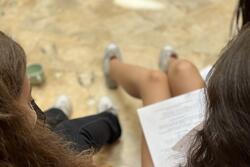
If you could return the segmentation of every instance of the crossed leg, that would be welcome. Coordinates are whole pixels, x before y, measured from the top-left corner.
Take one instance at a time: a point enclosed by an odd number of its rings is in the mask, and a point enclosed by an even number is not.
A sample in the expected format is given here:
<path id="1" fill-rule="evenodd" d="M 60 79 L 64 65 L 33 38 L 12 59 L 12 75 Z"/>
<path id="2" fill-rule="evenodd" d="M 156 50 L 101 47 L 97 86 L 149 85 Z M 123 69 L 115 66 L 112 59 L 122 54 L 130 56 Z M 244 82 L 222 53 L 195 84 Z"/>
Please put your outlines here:
<path id="1" fill-rule="evenodd" d="M 189 62 L 185 60 L 180 60 L 178 59 L 172 60 L 166 73 L 159 71 L 151 70 L 144 68 L 123 63 L 116 59 L 112 59 L 110 65 L 110 77 L 120 85 L 129 94 L 134 97 L 142 99 L 144 106 L 152 104 L 169 98 L 201 88 L 205 85 L 201 77 L 197 68 Z M 142 158 L 142 167 L 152 167 L 153 165 L 152 160 L 144 137 L 143 135 L 142 142 L 141 152 Z"/>
<path id="2" fill-rule="evenodd" d="M 190 62 L 186 60 L 177 59 L 173 59 L 171 62 L 171 64 L 169 66 L 168 72 L 166 73 L 169 79 L 168 79 L 172 96 L 172 97 L 187 93 L 191 91 L 193 91 L 197 89 L 203 88 L 205 84 L 200 74 L 198 69 Z"/>
<path id="3" fill-rule="evenodd" d="M 112 59 L 110 65 L 110 73 L 111 79 L 115 81 L 130 95 L 134 97 L 142 99 L 144 105 L 148 105 L 168 98 L 171 97 L 171 96 L 168 83 L 168 79 L 166 75 L 162 72 L 158 71 L 149 70 L 145 68 L 140 67 L 127 64 L 121 62 L 116 59 Z"/>

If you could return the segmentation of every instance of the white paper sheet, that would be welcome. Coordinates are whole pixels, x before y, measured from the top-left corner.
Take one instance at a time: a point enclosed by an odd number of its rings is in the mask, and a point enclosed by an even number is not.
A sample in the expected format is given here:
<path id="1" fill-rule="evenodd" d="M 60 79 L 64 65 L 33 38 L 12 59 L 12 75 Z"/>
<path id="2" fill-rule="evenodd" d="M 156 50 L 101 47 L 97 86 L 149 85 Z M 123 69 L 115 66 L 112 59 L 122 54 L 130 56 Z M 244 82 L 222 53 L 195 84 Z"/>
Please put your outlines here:
<path id="1" fill-rule="evenodd" d="M 185 162 L 185 156 L 188 145 L 192 137 L 196 133 L 189 133 L 192 129 L 202 122 L 204 115 L 204 91 L 205 90 L 201 89 L 173 98 L 139 109 L 138 113 L 142 128 L 148 145 L 155 167 L 175 167 L 184 162 Z M 188 134 L 192 136 L 184 136 Z"/>

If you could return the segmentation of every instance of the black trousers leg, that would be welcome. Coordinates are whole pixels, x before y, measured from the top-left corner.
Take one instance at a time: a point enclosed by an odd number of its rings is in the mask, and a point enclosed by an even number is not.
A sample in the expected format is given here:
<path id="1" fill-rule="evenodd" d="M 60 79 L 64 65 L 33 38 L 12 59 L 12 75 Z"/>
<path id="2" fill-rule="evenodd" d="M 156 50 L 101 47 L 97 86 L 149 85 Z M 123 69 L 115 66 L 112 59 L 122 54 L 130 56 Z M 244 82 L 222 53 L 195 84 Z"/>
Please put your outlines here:
<path id="1" fill-rule="evenodd" d="M 46 122 L 52 130 L 59 124 L 64 121 L 68 120 L 68 118 L 64 113 L 64 112 L 57 108 L 52 108 L 50 109 L 45 112 L 44 111 L 46 118 Z"/>
<path id="2" fill-rule="evenodd" d="M 54 131 L 59 134 L 65 136 L 68 141 L 73 142 L 72 148 L 78 151 L 82 151 L 90 149 L 95 149 L 93 150 L 98 151 L 103 145 L 107 144 L 112 143 L 118 139 L 121 135 L 121 129 L 119 121 L 117 116 L 109 112 L 103 112 L 103 113 L 76 119 L 64 121 L 55 127 Z"/>

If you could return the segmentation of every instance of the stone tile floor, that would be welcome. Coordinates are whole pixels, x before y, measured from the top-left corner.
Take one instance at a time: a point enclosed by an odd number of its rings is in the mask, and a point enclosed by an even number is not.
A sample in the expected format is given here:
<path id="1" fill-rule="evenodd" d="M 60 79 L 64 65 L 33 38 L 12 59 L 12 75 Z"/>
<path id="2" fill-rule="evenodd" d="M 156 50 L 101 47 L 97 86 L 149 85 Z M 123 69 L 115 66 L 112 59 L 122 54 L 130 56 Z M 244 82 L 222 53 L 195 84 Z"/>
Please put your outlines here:
<path id="1" fill-rule="evenodd" d="M 200 68 L 212 63 L 216 60 L 221 49 L 229 38 L 229 31 L 230 23 L 236 2 L 236 0 L 160 0 L 154 0 L 162 6 L 157 10 L 136 9 L 120 6 L 115 4 L 123 4 L 124 0 L 105 0 L 44 0 L 40 1 L 34 0 L 0 0 L 0 29 L 14 38 L 24 47 L 28 58 L 28 63 L 41 63 L 45 69 L 46 83 L 41 87 L 34 87 L 33 95 L 37 102 L 44 110 L 52 105 L 58 95 L 65 94 L 71 97 L 74 108 L 73 118 L 96 113 L 97 102 L 101 96 L 106 95 L 111 97 L 120 110 L 120 117 L 123 128 L 123 135 L 120 141 L 112 147 L 105 147 L 96 157 L 98 164 L 106 166 L 133 167 L 140 166 L 140 139 L 141 133 L 136 111 L 141 106 L 141 102 L 130 97 L 122 90 L 110 91 L 105 88 L 101 65 L 104 47 L 110 42 L 116 42 L 122 49 L 125 62 L 150 68 L 157 69 L 158 54 L 165 43 L 169 43 L 175 47 L 181 57 L 192 61 Z M 127 0 L 126 3 L 133 2 L 135 0 Z"/>

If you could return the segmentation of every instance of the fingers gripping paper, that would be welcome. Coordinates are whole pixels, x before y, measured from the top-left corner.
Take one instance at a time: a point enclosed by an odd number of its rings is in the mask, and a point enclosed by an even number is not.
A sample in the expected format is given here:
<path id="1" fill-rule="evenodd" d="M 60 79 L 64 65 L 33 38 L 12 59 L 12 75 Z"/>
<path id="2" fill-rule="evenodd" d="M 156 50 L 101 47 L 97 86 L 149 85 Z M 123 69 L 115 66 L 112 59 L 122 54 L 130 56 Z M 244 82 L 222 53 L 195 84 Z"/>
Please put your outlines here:
<path id="1" fill-rule="evenodd" d="M 140 121 L 150 152 L 155 167 L 175 167 L 185 162 L 187 150 L 188 150 L 194 136 L 198 130 L 202 128 L 202 123 L 204 116 L 205 105 L 204 100 L 204 90 L 200 89 L 189 93 L 166 100 L 140 109 L 139 108 L 138 113 Z"/>

